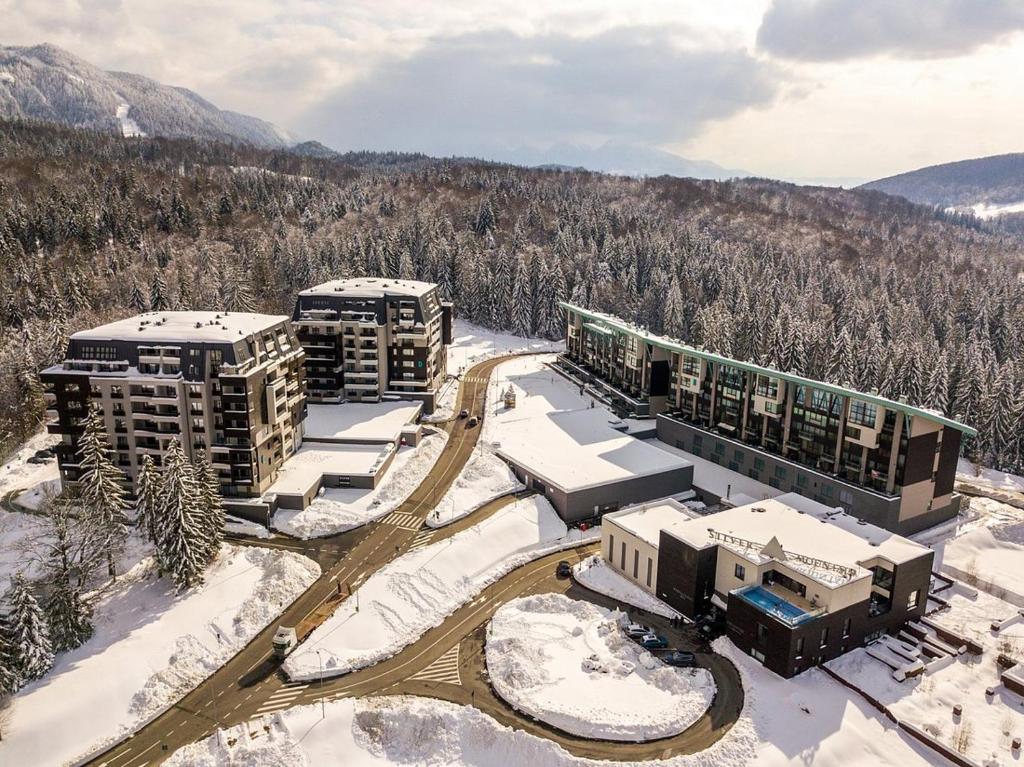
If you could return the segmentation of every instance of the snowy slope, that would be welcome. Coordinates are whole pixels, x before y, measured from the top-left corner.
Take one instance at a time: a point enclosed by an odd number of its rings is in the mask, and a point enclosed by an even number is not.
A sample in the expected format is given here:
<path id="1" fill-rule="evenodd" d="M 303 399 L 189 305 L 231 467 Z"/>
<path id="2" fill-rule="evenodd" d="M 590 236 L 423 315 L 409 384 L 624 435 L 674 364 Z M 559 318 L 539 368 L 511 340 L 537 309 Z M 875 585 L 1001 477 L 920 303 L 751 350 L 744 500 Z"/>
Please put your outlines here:
<path id="1" fill-rule="evenodd" d="M 497 694 L 516 709 L 566 732 L 594 739 L 635 742 L 673 736 L 685 730 L 706 712 L 715 693 L 715 684 L 708 670 L 669 667 L 624 635 L 625 614 L 556 594 L 542 594 L 515 599 L 497 610 L 487 630 L 486 659 L 489 679 Z"/>
<path id="2" fill-rule="evenodd" d="M 591 555 L 573 566 L 573 576 L 577 582 L 589 589 L 645 611 L 670 618 L 680 616 L 678 612 L 613 569 L 601 555 Z"/>
<path id="3" fill-rule="evenodd" d="M 508 505 L 484 521 L 445 540 L 405 554 L 372 574 L 283 664 L 286 672 L 291 679 L 313 679 L 321 674 L 317 649 L 323 653 L 325 675 L 336 676 L 371 665 L 399 652 L 486 587 L 516 567 L 548 553 L 580 543 L 580 532 L 570 532 L 544 498 L 533 497 Z M 585 540 L 599 538 L 601 528 L 595 528 Z"/>
<path id="4" fill-rule="evenodd" d="M 320 574 L 317 564 L 294 553 L 277 550 L 226 546 L 208 572 L 206 584 L 179 595 L 168 580 L 155 578 L 152 559 L 146 559 L 120 578 L 96 605 L 95 636 L 81 647 L 59 656 L 51 673 L 22 689 L 15 697 L 13 714 L 0 742 L 0 765 L 56 765 L 66 763 L 118 738 L 128 728 L 162 710 L 205 678 L 248 642 Z"/>
<path id="5" fill-rule="evenodd" d="M 446 525 L 469 514 L 490 501 L 512 492 L 521 490 L 525 487 L 515 476 L 507 464 L 485 447 L 478 446 L 474 451 L 457 478 L 438 502 L 435 510 L 427 519 L 427 525 L 434 528 Z"/>

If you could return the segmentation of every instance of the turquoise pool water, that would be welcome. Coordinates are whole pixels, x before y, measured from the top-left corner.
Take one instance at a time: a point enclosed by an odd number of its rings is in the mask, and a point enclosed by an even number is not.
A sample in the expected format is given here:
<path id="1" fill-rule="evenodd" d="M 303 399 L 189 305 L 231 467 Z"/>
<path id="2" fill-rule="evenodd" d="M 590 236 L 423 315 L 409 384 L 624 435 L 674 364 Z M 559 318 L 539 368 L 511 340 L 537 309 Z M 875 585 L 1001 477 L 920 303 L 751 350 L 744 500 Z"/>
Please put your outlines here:
<path id="1" fill-rule="evenodd" d="M 788 624 L 796 624 L 812 615 L 760 586 L 757 586 L 738 592 L 741 597 L 758 607 L 763 611 L 781 619 Z"/>

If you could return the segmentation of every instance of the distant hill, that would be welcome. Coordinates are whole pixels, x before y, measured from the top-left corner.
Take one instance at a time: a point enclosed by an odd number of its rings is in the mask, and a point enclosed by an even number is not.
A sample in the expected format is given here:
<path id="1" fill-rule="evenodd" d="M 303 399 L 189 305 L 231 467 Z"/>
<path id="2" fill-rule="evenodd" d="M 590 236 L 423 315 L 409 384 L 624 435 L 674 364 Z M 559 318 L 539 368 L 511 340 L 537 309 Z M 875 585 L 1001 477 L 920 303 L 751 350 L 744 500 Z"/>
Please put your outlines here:
<path id="1" fill-rule="evenodd" d="M 901 196 L 918 203 L 969 210 L 984 218 L 1006 213 L 1024 210 L 1024 153 L 1014 153 L 960 161 L 932 166 L 866 183 L 862 187 Z"/>
<path id="2" fill-rule="evenodd" d="M 289 134 L 271 123 L 247 115 L 220 109 L 188 89 L 165 85 L 137 74 L 104 71 L 56 46 L 43 44 L 31 47 L 0 47 L 0 117 L 46 120 L 78 127 L 118 133 L 125 136 L 150 135 L 247 142 L 260 147 L 284 147 L 294 142 Z"/>

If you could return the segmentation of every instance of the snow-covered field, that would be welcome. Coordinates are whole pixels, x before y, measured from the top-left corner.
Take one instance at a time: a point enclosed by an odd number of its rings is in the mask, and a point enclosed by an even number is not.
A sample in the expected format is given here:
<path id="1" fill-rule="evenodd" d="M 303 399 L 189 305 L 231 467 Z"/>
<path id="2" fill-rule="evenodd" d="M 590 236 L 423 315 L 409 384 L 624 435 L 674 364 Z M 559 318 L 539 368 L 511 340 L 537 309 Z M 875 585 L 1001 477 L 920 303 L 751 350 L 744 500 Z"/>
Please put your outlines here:
<path id="1" fill-rule="evenodd" d="M 395 654 L 445 618 L 494 581 L 519 566 L 548 553 L 599 538 L 600 527 L 582 537 L 579 531 L 569 531 L 545 498 L 533 497 L 508 505 L 484 521 L 449 538 L 405 554 L 372 574 L 283 664 L 290 679 L 310 679 L 320 676 L 319 649 L 324 656 L 323 671 L 332 677 L 374 664 Z"/>
<path id="2" fill-rule="evenodd" d="M 435 528 L 444 526 L 471 513 L 488 502 L 506 494 L 521 490 L 525 487 L 515 476 L 508 465 L 486 448 L 478 445 L 457 478 L 437 504 L 435 510 L 427 519 L 427 525 Z"/>
<path id="3" fill-rule="evenodd" d="M 486 659 L 489 679 L 497 694 L 513 707 L 566 732 L 588 738 L 636 742 L 672 736 L 685 730 L 703 715 L 715 695 L 715 684 L 708 670 L 672 668 L 625 636 L 626 614 L 555 594 L 540 594 L 514 600 L 499 608 L 488 625 Z"/>
<path id="4" fill-rule="evenodd" d="M 536 352 L 558 352 L 564 348 L 564 342 L 535 338 L 527 338 L 489 330 L 456 318 L 453 325 L 453 341 L 447 348 L 447 370 L 450 375 L 459 375 L 474 364 L 498 356 Z M 448 382 L 439 394 L 434 413 L 424 418 L 425 422 L 446 420 L 452 417 L 458 382 L 453 379 Z"/>
<path id="5" fill-rule="evenodd" d="M 355 528 L 385 516 L 402 504 L 422 482 L 439 458 L 447 439 L 447 432 L 438 432 L 425 435 L 417 447 L 406 446 L 399 450 L 382 481 L 374 489 L 344 488 L 324 488 L 322 492 L 306 509 L 299 511 L 280 509 L 275 513 L 272 524 L 279 531 L 304 539 L 331 535 Z"/>
<path id="6" fill-rule="evenodd" d="M 107 589 L 96 604 L 95 635 L 83 646 L 59 656 L 51 673 L 22 689 L 15 697 L 13 711 L 0 743 L 0 763 L 7 765 L 55 765 L 67 763 L 116 739 L 128 729 L 160 712 L 224 663 L 320 575 L 316 563 L 290 552 L 225 545 L 206 576 L 206 584 L 179 595 L 167 579 L 156 579 L 151 558 L 144 559 Z"/>
<path id="7" fill-rule="evenodd" d="M 616 571 L 608 565 L 601 555 L 592 555 L 573 566 L 573 575 L 577 582 L 591 590 L 648 612 L 670 618 L 679 616 L 678 612 Z"/>
<path id="8" fill-rule="evenodd" d="M 932 619 L 981 643 L 986 650 L 982 656 L 962 655 L 950 665 L 900 683 L 893 679 L 889 667 L 869 656 L 861 647 L 829 663 L 832 669 L 889 707 L 898 718 L 924 729 L 947 745 L 963 744 L 965 755 L 979 764 L 1014 764 L 1018 758 L 1010 750 L 1012 737 L 1024 735 L 1024 699 L 1001 687 L 991 698 L 985 695 L 986 687 L 999 687 L 999 669 L 995 661 L 1000 651 L 1019 659 L 1024 651 L 1024 620 L 1018 617 L 997 634 L 991 631 L 989 624 L 1017 616 L 1017 607 L 985 593 L 958 584 L 941 595 L 950 602 L 950 609 L 932 614 Z M 963 715 L 958 718 L 951 713 L 954 704 L 963 705 Z"/>
<path id="9" fill-rule="evenodd" d="M 978 466 L 964 458 L 960 458 L 958 462 L 956 480 L 976 487 L 998 491 L 1004 491 L 1024 493 L 1024 477 Z"/>

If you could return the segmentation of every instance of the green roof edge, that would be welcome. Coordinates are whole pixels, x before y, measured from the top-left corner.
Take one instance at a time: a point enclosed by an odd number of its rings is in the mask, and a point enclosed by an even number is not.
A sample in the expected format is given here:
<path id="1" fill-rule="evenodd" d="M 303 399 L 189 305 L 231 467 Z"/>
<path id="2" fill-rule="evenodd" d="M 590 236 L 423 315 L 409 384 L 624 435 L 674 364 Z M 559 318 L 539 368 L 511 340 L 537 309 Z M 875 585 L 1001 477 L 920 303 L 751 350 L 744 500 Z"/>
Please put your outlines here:
<path id="1" fill-rule="evenodd" d="M 575 312 L 615 330 L 635 336 L 666 350 L 689 354 L 717 363 L 739 368 L 751 372 L 767 375 L 800 385 L 806 385 L 842 396 L 850 397 L 913 416 L 923 417 L 937 422 L 973 437 L 977 435 L 976 429 L 932 411 L 888 399 L 879 395 L 862 392 L 827 382 L 806 378 L 792 373 L 784 372 L 720 355 L 659 336 L 632 325 L 616 317 L 589 310 L 561 300 L 560 305 L 567 310 Z"/>

